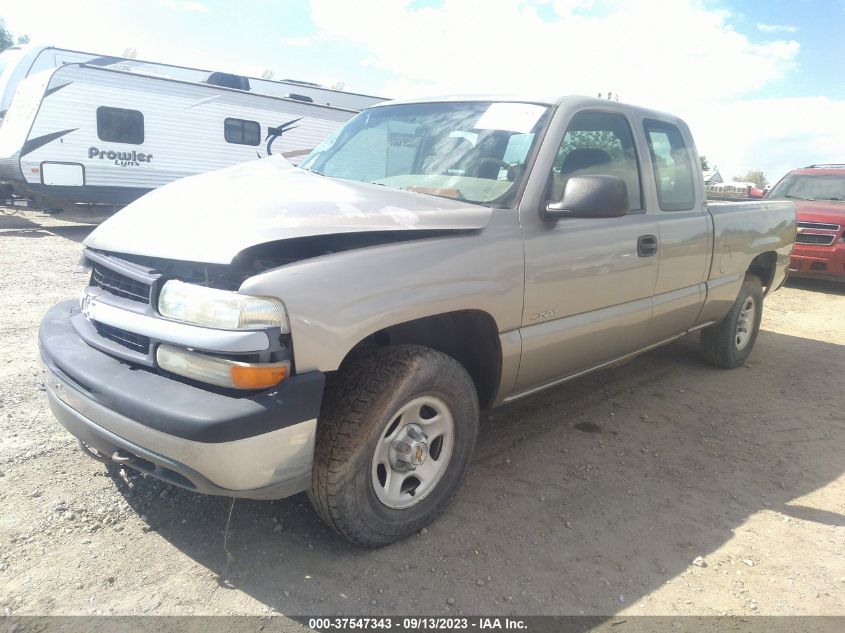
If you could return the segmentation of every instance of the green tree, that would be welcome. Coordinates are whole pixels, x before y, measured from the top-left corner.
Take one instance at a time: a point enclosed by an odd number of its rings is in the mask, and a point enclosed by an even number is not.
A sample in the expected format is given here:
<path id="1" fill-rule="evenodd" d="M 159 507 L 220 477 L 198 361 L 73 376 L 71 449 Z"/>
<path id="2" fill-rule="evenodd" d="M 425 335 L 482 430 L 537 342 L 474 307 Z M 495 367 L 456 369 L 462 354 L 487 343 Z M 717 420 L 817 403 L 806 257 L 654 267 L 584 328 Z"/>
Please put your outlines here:
<path id="1" fill-rule="evenodd" d="M 4 18 L 0 18 L 0 52 L 14 45 L 15 43 L 20 44 L 27 44 L 31 41 L 28 35 L 22 35 L 18 37 L 16 42 L 11 31 L 7 29 Z"/>
<path id="2" fill-rule="evenodd" d="M 10 47 L 14 44 L 14 40 L 11 32 L 7 30 L 4 19 L 0 18 L 0 51 L 4 50 Z"/>
<path id="3" fill-rule="evenodd" d="M 710 169 L 708 161 L 706 156 L 702 155 L 700 155 L 701 170 L 704 171 L 709 171 Z"/>
<path id="4" fill-rule="evenodd" d="M 763 189 L 768 185 L 768 181 L 764 174 L 761 170 L 749 170 L 745 175 L 733 177 L 735 181 L 746 182 L 753 182 L 757 188 Z"/>

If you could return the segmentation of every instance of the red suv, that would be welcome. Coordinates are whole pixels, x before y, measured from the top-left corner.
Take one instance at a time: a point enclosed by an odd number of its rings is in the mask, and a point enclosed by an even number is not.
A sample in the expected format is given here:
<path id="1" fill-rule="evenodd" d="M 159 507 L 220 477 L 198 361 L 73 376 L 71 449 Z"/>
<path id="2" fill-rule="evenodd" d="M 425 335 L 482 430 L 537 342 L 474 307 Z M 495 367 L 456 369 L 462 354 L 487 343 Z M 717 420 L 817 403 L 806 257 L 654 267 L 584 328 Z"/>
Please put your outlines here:
<path id="1" fill-rule="evenodd" d="M 778 182 L 767 195 L 766 199 L 788 199 L 794 201 L 797 213 L 798 227 L 790 264 L 790 275 L 796 276 L 819 277 L 845 282 L 845 164 L 821 164 L 791 171 Z"/>

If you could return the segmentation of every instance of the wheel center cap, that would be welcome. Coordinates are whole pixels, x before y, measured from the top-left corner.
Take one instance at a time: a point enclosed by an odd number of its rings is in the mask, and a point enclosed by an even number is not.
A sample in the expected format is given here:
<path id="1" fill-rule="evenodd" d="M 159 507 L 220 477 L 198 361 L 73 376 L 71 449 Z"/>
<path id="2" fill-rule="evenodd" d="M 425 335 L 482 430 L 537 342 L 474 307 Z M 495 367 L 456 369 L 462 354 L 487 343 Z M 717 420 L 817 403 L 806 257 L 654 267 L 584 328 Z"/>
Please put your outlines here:
<path id="1" fill-rule="evenodd" d="M 411 462 L 415 467 L 421 465 L 425 460 L 427 456 L 428 452 L 427 444 L 423 442 L 416 443 L 416 444 L 413 456 Z"/>
<path id="2" fill-rule="evenodd" d="M 423 464 L 427 458 L 428 454 L 428 450 L 427 437 L 423 434 L 419 428 L 414 425 L 408 425 L 394 442 L 392 448 L 393 465 L 400 470 L 411 470 Z"/>

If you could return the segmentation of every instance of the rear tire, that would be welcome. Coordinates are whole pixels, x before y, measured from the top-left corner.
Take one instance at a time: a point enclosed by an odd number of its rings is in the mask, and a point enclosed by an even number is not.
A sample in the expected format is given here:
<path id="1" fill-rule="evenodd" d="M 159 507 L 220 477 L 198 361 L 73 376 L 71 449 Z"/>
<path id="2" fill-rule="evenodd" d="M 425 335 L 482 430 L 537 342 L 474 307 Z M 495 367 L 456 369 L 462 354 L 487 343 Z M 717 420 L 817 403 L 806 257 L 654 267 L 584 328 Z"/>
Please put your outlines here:
<path id="1" fill-rule="evenodd" d="M 320 517 L 338 533 L 355 544 L 366 547 L 380 547 L 408 536 L 434 520 L 457 493 L 470 461 L 478 434 L 479 410 L 477 394 L 471 378 L 462 365 L 449 356 L 429 348 L 413 345 L 401 345 L 375 349 L 348 361 L 329 384 L 318 426 L 310 499 Z"/>
<path id="2" fill-rule="evenodd" d="M 701 346 L 702 354 L 709 363 L 721 368 L 732 369 L 743 365 L 751 353 L 759 331 L 762 313 L 763 295 L 762 284 L 758 276 L 746 275 L 738 296 L 730 311 L 720 322 L 703 330 L 701 334 Z"/>

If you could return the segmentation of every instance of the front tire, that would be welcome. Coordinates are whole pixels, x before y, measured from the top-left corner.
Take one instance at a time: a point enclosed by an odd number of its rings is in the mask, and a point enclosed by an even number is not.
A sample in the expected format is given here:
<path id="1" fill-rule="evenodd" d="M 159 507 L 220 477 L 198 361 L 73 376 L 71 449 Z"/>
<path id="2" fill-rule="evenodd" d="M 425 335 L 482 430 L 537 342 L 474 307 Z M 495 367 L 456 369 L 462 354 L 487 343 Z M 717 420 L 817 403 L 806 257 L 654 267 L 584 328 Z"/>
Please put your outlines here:
<path id="1" fill-rule="evenodd" d="M 479 409 L 477 394 L 472 380 L 464 367 L 452 358 L 432 349 L 414 345 L 398 345 L 371 350 L 347 363 L 329 385 L 318 427 L 310 499 L 320 517 L 337 532 L 355 544 L 367 547 L 379 547 L 408 536 L 435 519 L 456 494 L 470 462 L 478 433 Z"/>
<path id="2" fill-rule="evenodd" d="M 751 353 L 758 334 L 762 315 L 763 293 L 761 281 L 757 276 L 746 275 L 738 296 L 730 311 L 720 322 L 703 330 L 701 334 L 701 350 L 706 360 L 717 367 L 732 369 L 743 365 Z"/>

